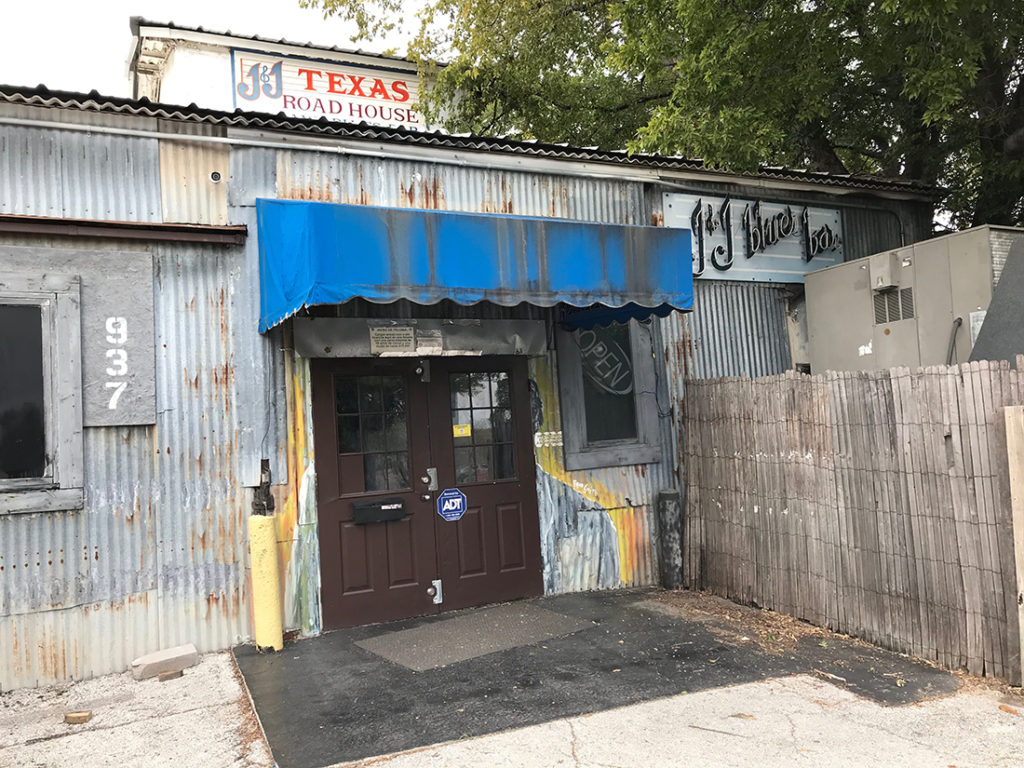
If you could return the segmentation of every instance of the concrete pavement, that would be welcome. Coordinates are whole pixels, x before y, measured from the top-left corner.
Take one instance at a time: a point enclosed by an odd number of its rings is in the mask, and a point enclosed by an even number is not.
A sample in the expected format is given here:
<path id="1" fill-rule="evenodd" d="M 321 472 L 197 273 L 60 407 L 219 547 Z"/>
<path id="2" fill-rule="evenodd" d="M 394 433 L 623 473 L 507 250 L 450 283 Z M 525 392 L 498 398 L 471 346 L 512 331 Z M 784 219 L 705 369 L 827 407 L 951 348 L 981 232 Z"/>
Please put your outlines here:
<path id="1" fill-rule="evenodd" d="M 798 766 L 830 768 L 910 767 L 917 768 L 1017 768 L 1024 765 L 1024 716 L 1024 699 L 1018 694 L 977 686 L 943 698 L 902 706 L 882 706 L 814 676 L 797 676 L 680 695 L 589 715 L 574 717 L 520 729 L 337 766 L 388 768 L 560 768 L 676 768 L 687 765 L 739 768 Z"/>
<path id="2" fill-rule="evenodd" d="M 204 655 L 198 665 L 185 670 L 181 678 L 160 683 L 156 678 L 135 682 L 130 671 L 54 688 L 17 690 L 0 694 L 0 767 L 5 768 L 147 768 L 158 766 L 181 768 L 262 768 L 274 764 L 229 652 Z M 83 725 L 66 725 L 62 719 L 67 711 L 92 710 L 93 718 Z"/>

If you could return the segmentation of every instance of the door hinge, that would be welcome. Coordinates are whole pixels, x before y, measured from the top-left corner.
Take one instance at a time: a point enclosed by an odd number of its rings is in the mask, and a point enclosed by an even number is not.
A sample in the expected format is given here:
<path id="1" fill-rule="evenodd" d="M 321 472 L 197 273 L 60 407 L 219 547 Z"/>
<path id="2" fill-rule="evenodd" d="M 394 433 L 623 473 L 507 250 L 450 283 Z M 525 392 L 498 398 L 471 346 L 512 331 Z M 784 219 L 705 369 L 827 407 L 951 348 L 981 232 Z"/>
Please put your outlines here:
<path id="1" fill-rule="evenodd" d="M 432 581 L 432 586 L 428 590 L 428 595 L 432 596 L 432 600 L 433 604 L 443 604 L 443 596 L 442 579 L 436 579 Z"/>

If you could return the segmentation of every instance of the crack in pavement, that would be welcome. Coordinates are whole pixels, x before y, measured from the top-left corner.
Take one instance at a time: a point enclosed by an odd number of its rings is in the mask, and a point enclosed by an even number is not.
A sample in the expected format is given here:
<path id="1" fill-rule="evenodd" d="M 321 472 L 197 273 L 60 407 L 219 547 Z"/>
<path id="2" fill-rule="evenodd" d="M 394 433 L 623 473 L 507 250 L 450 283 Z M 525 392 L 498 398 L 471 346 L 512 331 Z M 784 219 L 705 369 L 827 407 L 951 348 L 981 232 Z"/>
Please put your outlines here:
<path id="1" fill-rule="evenodd" d="M 571 753 L 574 763 L 577 768 L 580 768 L 581 764 L 577 751 L 577 735 L 572 720 L 567 720 L 566 722 L 569 728 L 571 735 L 571 740 L 570 745 L 571 749 Z"/>

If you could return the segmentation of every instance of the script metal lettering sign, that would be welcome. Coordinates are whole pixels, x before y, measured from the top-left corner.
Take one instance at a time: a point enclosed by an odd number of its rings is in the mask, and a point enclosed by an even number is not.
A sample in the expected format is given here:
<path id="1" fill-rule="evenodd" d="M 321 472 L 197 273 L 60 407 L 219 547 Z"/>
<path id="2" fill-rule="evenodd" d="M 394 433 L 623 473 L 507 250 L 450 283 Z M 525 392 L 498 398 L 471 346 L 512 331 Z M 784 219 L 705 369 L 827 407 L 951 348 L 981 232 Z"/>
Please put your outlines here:
<path id="1" fill-rule="evenodd" d="M 805 273 L 843 262 L 842 220 L 839 210 L 783 203 L 702 195 L 666 193 L 664 199 L 666 226 L 691 229 L 693 273 L 697 278 L 765 282 L 803 283 Z"/>

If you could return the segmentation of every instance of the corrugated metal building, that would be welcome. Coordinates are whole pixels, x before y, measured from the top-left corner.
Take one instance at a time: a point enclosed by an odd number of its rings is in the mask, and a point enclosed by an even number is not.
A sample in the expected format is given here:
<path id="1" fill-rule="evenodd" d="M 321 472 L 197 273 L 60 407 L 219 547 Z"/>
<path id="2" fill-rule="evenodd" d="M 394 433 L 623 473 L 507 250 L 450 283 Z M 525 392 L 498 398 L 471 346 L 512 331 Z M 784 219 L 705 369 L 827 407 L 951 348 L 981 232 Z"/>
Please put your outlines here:
<path id="1" fill-rule="evenodd" d="M 912 185 L 771 169 L 747 176 L 726 174 L 689 161 L 475 137 L 460 137 L 160 105 L 88 95 L 9 88 L 0 92 L 0 291 L 29 264 L 81 277 L 82 401 L 80 502 L 21 504 L 17 489 L 0 487 L 0 688 L 34 685 L 123 670 L 141 653 L 188 641 L 209 652 L 252 638 L 247 522 L 265 460 L 272 480 L 286 628 L 314 635 L 324 628 L 314 420 L 316 359 L 294 351 L 303 343 L 301 324 L 290 319 L 261 335 L 261 230 L 257 223 L 257 200 L 282 200 L 523 217 L 627 227 L 664 226 L 666 193 L 835 209 L 840 220 L 846 260 L 926 237 L 930 232 L 930 191 Z M 680 432 L 675 418 L 684 376 L 772 375 L 792 366 L 799 339 L 799 286 L 698 278 L 690 314 L 675 312 L 637 326 L 653 348 L 654 458 L 643 463 L 567 469 L 563 389 L 555 331 L 565 307 L 348 303 L 299 311 L 300 320 L 425 318 L 542 322 L 548 333 L 540 352 L 527 357 L 543 589 L 548 593 L 652 584 L 658 582 L 657 494 L 680 485 Z M 130 404 L 138 415 L 118 424 L 97 404 L 117 390 L 117 381 L 91 381 L 89 371 L 116 371 L 121 352 L 90 363 L 93 337 L 118 342 L 120 325 L 139 308 L 111 309 L 120 298 L 103 277 L 136 256 L 152 273 L 152 360 L 129 349 L 144 395 Z M 58 298 L 80 295 L 73 279 L 68 289 L 45 289 Z M 62 491 L 75 468 L 60 471 Z"/>

